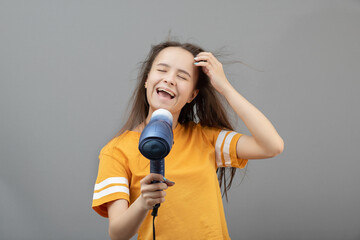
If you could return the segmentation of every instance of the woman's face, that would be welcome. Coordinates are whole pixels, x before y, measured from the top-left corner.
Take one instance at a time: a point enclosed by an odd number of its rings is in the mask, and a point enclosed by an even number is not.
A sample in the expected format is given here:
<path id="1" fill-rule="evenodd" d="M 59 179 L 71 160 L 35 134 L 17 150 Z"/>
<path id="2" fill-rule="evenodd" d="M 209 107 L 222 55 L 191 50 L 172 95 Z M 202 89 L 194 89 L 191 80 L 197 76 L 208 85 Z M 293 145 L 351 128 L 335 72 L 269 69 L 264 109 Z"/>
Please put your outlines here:
<path id="1" fill-rule="evenodd" d="M 154 61 L 145 84 L 148 102 L 150 106 L 149 111 L 149 116 L 154 111 L 160 108 L 168 109 L 173 115 L 174 119 L 177 119 L 183 106 L 187 103 L 191 102 L 196 96 L 199 90 L 195 89 L 198 76 L 197 70 L 194 64 L 194 56 L 186 50 L 179 47 L 167 47 L 160 52 Z"/>

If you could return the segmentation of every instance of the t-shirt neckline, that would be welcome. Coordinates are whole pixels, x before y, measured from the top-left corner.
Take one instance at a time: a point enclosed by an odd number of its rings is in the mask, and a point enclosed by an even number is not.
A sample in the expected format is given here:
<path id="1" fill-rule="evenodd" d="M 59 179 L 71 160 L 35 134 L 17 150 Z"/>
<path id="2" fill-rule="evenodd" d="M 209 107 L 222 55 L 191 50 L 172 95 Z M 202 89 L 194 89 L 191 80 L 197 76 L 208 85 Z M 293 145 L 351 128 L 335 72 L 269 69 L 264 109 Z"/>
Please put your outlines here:
<path id="1" fill-rule="evenodd" d="M 173 131 L 174 136 L 177 135 L 178 132 L 181 131 L 182 127 L 183 128 L 182 124 L 178 123 L 174 130 Z M 142 132 L 140 132 L 129 130 L 124 131 L 126 132 L 137 135 L 140 137 L 141 133 Z"/>

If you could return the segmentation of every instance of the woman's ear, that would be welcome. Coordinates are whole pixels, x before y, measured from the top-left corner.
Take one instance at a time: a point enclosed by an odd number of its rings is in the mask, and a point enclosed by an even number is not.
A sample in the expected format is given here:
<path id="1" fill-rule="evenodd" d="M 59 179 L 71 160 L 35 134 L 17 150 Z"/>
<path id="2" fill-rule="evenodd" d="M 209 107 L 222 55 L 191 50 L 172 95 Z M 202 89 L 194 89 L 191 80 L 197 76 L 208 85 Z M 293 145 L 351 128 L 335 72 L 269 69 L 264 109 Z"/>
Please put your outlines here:
<path id="1" fill-rule="evenodd" d="M 147 88 L 147 80 L 144 85 L 145 89 Z"/>
<path id="2" fill-rule="evenodd" d="M 192 93 L 192 94 L 187 102 L 188 103 L 192 102 L 193 99 L 198 95 L 199 91 L 199 89 L 195 89 Z"/>

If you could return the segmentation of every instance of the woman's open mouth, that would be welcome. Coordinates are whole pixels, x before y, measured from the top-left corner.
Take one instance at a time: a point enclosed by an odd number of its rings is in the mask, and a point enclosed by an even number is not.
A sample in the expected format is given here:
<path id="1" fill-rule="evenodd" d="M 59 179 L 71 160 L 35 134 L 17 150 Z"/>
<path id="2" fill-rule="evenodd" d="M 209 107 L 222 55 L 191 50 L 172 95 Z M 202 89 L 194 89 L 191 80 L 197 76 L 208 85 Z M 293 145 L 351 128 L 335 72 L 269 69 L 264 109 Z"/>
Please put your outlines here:
<path id="1" fill-rule="evenodd" d="M 167 89 L 159 87 L 159 88 L 156 89 L 158 95 L 165 98 L 172 99 L 175 97 L 175 94 L 171 91 Z"/>

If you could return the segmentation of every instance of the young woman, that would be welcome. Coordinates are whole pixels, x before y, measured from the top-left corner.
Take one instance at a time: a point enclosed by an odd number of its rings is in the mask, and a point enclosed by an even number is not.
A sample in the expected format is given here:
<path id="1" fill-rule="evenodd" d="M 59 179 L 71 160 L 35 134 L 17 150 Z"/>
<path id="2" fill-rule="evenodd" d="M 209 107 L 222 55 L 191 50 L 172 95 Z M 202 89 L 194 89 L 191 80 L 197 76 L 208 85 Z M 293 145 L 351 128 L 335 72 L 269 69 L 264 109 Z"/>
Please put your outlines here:
<path id="1" fill-rule="evenodd" d="M 232 87 L 225 74 L 222 65 L 212 54 L 194 45 L 168 41 L 152 47 L 147 59 L 143 64 L 139 77 L 139 84 L 135 91 L 133 104 L 129 119 L 117 136 L 113 139 L 101 150 L 98 176 L 96 181 L 93 199 L 93 209 L 102 216 L 109 218 L 109 232 L 111 239 L 129 239 L 138 232 L 138 239 L 151 239 L 153 231 L 151 210 L 155 204 L 161 203 L 156 221 L 156 239 L 230 239 L 225 219 L 219 182 L 224 185 L 225 194 L 231 184 L 236 168 L 244 168 L 249 159 L 260 159 L 274 157 L 283 151 L 284 142 L 268 119 Z M 158 174 L 149 174 L 149 160 L 143 157 L 137 148 L 141 132 L 149 121 L 153 112 L 160 108 L 168 109 L 173 115 L 174 144 L 170 153 L 165 159 L 165 178 Z M 234 132 L 216 92 L 224 96 L 232 108 L 249 129 L 251 136 L 244 135 Z M 230 183 L 226 185 L 225 169 L 231 169 Z M 161 181 L 161 183 L 151 184 L 153 180 Z"/>

